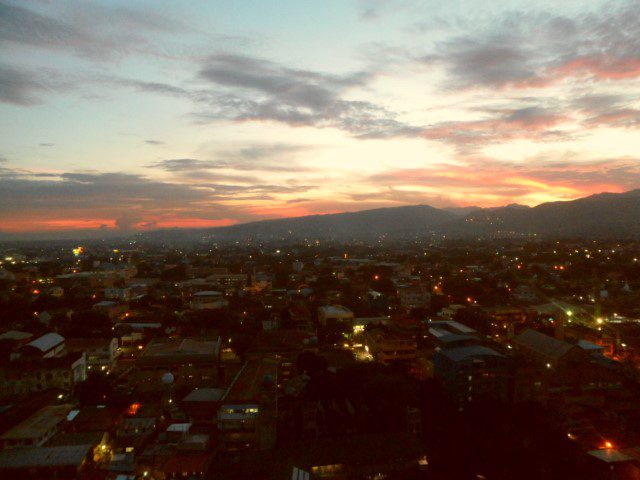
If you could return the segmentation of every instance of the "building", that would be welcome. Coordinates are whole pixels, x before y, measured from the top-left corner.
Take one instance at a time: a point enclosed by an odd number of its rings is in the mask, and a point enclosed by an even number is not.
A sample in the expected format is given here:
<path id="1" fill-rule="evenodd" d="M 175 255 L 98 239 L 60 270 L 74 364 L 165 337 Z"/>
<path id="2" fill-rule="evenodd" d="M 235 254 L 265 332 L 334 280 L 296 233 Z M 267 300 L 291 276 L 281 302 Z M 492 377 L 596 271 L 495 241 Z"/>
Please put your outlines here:
<path id="1" fill-rule="evenodd" d="M 226 450 L 259 449 L 274 448 L 276 441 L 277 405 L 277 383 L 278 359 L 265 357 L 247 361 L 232 382 L 220 403 L 217 419 L 219 438 Z"/>
<path id="2" fill-rule="evenodd" d="M 351 310 L 341 305 L 326 305 L 318 308 L 318 319 L 321 326 L 326 327 L 330 327 L 338 325 L 346 325 L 352 328 L 354 315 Z"/>
<path id="3" fill-rule="evenodd" d="M 477 332 L 473 329 L 461 323 L 452 321 L 443 321 L 429 322 L 428 337 L 436 347 L 448 348 L 478 343 L 479 340 Z"/>
<path id="4" fill-rule="evenodd" d="M 431 297 L 426 287 L 419 285 L 406 285 L 402 286 L 399 286 L 397 291 L 400 304 L 404 309 L 409 310 L 417 308 L 425 308 L 429 306 Z"/>
<path id="5" fill-rule="evenodd" d="M 33 357 L 49 358 L 59 356 L 61 356 L 65 348 L 65 338 L 56 333 L 48 333 L 28 343 L 23 350 L 24 354 Z"/>
<path id="6" fill-rule="evenodd" d="M 509 372 L 507 360 L 504 356 L 490 348 L 480 345 L 471 345 L 460 347 L 437 349 L 433 357 L 434 369 L 434 375 L 442 382 L 456 402 L 459 408 L 463 409 L 466 404 L 481 398 L 490 398 L 505 402 L 509 400 Z"/>
<path id="7" fill-rule="evenodd" d="M 171 374 L 171 384 L 177 388 L 215 387 L 219 383 L 221 338 L 213 340 L 203 340 L 187 338 L 183 339 L 156 339 L 150 342 L 138 357 L 132 379 L 136 388 L 142 391 L 157 391 L 168 388 L 165 382 L 168 377 L 162 378 L 167 374 Z"/>
<path id="8" fill-rule="evenodd" d="M 220 403 L 226 392 L 224 389 L 208 388 L 196 388 L 183 398 L 180 406 L 185 413 L 197 423 L 202 424 L 215 424 Z"/>
<path id="9" fill-rule="evenodd" d="M 395 331 L 377 328 L 369 332 L 365 333 L 365 343 L 368 350 L 375 360 L 386 364 L 402 362 L 412 362 L 416 359 L 417 351 L 417 343 L 415 339 L 408 335 Z"/>
<path id="10" fill-rule="evenodd" d="M 288 459 L 288 470 L 283 478 L 295 480 L 337 479 L 374 479 L 397 478 L 416 478 L 428 468 L 428 461 L 424 448 L 414 435 L 406 433 L 401 434 L 354 436 L 317 440 L 310 442 L 305 442 L 289 447 L 286 452 Z"/>
<path id="11" fill-rule="evenodd" d="M 28 447 L 17 449 L 7 450 L 0 452 L 0 477 L 8 479 L 82 479 L 92 469 L 92 445 L 76 445 L 41 447 Z"/>
<path id="12" fill-rule="evenodd" d="M 247 284 L 247 274 L 218 273 L 215 273 L 207 277 L 207 281 L 211 283 L 215 286 L 229 293 L 242 290 Z"/>
<path id="13" fill-rule="evenodd" d="M 76 384 L 87 379 L 87 370 L 86 357 L 84 353 L 75 353 L 60 357 L 33 359 L 27 359 L 23 358 L 6 363 L 0 367 L 0 396 L 17 395 L 41 391 L 53 388 L 72 392 Z"/>
<path id="14" fill-rule="evenodd" d="M 24 447 L 35 447 L 42 446 L 60 431 L 72 407 L 71 405 L 51 405 L 43 408 L 3 434 L 0 438 L 3 448 Z"/>
<path id="15" fill-rule="evenodd" d="M 194 294 L 193 295 L 190 302 L 190 308 L 194 310 L 209 310 L 220 309 L 228 306 L 228 301 L 224 297 L 223 293 L 218 291 L 201 291 Z"/>
<path id="16" fill-rule="evenodd" d="M 527 329 L 513 339 L 513 343 L 516 349 L 524 355 L 535 360 L 549 368 L 583 362 L 587 360 L 588 354 L 578 346 L 554 338 L 531 329 Z"/>
<path id="17" fill-rule="evenodd" d="M 118 354 L 118 341 L 115 337 L 110 339 L 94 338 L 70 338 L 66 340 L 66 349 L 71 353 L 80 353 L 84 352 L 86 355 L 87 369 L 95 371 L 109 371 L 115 367 L 116 361 Z"/>

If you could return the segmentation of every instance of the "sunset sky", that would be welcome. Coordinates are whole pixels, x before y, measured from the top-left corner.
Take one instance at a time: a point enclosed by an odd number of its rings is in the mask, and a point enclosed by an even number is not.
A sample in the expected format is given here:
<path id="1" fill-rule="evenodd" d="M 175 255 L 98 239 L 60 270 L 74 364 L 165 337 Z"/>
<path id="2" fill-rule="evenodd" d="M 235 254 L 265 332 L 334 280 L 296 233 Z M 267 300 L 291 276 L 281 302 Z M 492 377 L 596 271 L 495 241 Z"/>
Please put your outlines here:
<path id="1" fill-rule="evenodd" d="M 114 233 L 170 227 L 216 226 L 261 219 L 425 203 L 436 207 L 529 204 L 572 199 L 603 191 L 620 192 L 640 187 L 640 1 L 500 1 L 451 0 L 309 1 L 302 0 L 252 1 L 9 1 L 0 0 L 0 238 L 27 237 L 35 232 Z"/>

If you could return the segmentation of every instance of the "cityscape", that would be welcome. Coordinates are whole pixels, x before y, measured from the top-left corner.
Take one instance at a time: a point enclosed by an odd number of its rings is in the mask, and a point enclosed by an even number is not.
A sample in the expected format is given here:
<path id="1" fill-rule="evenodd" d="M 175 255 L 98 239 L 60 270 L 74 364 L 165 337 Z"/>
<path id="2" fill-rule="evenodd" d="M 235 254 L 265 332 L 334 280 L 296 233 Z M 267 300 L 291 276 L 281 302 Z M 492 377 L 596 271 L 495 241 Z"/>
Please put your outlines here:
<path id="1" fill-rule="evenodd" d="M 53 2 L 0 0 L 0 479 L 115 480 L 640 480 L 640 160 L 637 156 L 640 120 L 640 5 L 636 0 L 572 2 L 497 0 L 486 5 L 468 0 L 192 1 L 188 2 L 103 0 Z"/>

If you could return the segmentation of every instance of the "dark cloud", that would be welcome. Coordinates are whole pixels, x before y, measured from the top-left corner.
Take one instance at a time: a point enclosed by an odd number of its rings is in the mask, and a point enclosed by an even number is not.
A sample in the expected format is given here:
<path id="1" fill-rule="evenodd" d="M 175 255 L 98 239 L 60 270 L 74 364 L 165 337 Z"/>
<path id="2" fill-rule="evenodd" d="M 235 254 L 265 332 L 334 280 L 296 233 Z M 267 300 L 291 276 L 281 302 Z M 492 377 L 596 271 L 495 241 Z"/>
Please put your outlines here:
<path id="1" fill-rule="evenodd" d="M 143 12 L 123 7 L 83 3 L 82 8 L 59 8 L 55 15 L 49 13 L 49 9 L 45 7 L 37 11 L 22 5 L 15 5 L 0 0 L 0 44 L 7 46 L 12 45 L 29 46 L 47 49 L 67 50 L 79 55 L 96 59 L 105 58 L 137 52 L 150 52 L 152 43 L 145 37 L 147 32 L 175 32 L 179 26 L 175 21 L 162 16 L 152 11 Z"/>
<path id="2" fill-rule="evenodd" d="M 38 96 L 48 88 L 43 84 L 33 76 L 26 72 L 9 66 L 0 64 L 0 101 L 11 104 L 26 106 L 42 103 Z"/>
<path id="3" fill-rule="evenodd" d="M 144 142 L 150 145 L 164 145 L 165 143 L 165 142 L 157 140 L 149 139 Z"/>
<path id="4" fill-rule="evenodd" d="M 273 195 L 303 193 L 316 187 L 308 185 L 285 185 L 252 183 L 247 185 L 222 183 L 181 184 L 157 181 L 139 175 L 120 173 L 71 172 L 60 174 L 37 175 L 27 171 L 0 168 L 0 201 L 3 218 L 27 217 L 31 215 L 53 218 L 63 211 L 66 218 L 82 217 L 111 218 L 118 220 L 123 228 L 139 223 L 139 219 L 160 218 L 174 216 L 178 218 L 193 217 L 209 219 L 235 218 L 239 220 L 253 218 L 240 208 L 228 205 L 228 201 L 273 199 Z"/>
<path id="5" fill-rule="evenodd" d="M 152 168 L 158 168 L 171 172 L 201 172 L 207 170 L 214 170 L 223 169 L 243 171 L 297 172 L 312 170 L 310 168 L 301 166 L 296 163 L 294 157 L 299 153 L 307 150 L 311 147 L 285 144 L 257 144 L 235 149 L 222 149 L 212 152 L 217 160 L 203 160 L 187 158 L 162 160 L 148 166 Z"/>
<path id="6" fill-rule="evenodd" d="M 258 121 L 271 120 L 294 126 L 309 126 L 337 128 L 361 138 L 378 138 L 415 135 L 420 129 L 398 121 L 395 113 L 382 106 L 365 101 L 345 100 L 344 96 L 350 88 L 362 88 L 372 79 L 372 72 L 358 72 L 343 76 L 289 68 L 271 61 L 243 56 L 220 55 L 211 57 L 199 73 L 202 78 L 214 84 L 231 89 L 229 93 L 210 99 L 206 108 L 195 116 L 201 120 L 231 119 L 238 121 Z"/>

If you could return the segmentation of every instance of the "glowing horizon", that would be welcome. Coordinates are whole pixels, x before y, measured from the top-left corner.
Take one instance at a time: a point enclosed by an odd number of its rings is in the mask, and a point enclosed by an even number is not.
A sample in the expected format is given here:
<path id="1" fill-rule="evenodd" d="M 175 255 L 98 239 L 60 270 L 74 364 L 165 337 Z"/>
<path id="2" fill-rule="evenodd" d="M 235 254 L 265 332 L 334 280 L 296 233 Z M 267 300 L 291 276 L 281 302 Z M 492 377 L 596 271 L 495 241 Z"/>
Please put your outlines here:
<path id="1" fill-rule="evenodd" d="M 170 2 L 144 1 L 132 7 L 125 0 L 96 2 L 20 2 L 0 0 L 0 127 L 0 237 L 65 231 L 128 232 L 164 228 L 223 226 L 257 220 L 420 204 L 442 207 L 493 207 L 515 203 L 532 206 L 549 201 L 570 200 L 602 192 L 622 192 L 640 187 L 640 161 L 636 153 L 640 111 L 640 21 L 633 2 L 535 2 L 497 0 L 488 7 L 466 0 L 448 2 L 400 0 L 309 3 L 305 2 L 193 2 L 178 6 Z"/>

